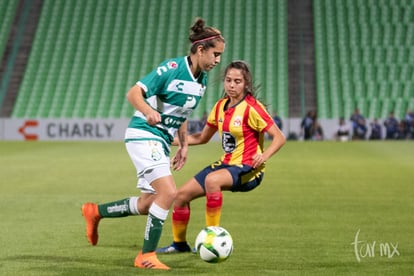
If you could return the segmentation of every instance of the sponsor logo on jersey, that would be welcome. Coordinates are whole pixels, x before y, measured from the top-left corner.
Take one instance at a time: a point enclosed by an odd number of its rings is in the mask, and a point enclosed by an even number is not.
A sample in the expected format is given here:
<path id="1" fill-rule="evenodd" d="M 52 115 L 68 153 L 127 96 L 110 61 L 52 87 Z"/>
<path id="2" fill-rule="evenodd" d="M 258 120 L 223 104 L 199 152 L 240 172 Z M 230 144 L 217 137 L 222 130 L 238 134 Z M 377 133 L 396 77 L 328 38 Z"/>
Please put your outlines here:
<path id="1" fill-rule="evenodd" d="M 171 61 L 167 63 L 167 67 L 170 69 L 176 69 L 178 68 L 178 64 L 174 61 Z"/>
<path id="2" fill-rule="evenodd" d="M 184 105 L 183 104 L 183 109 L 194 109 L 194 108 L 197 104 L 197 102 L 195 98 L 196 97 L 194 97 L 190 95 L 187 98 L 187 99 Z"/>
<path id="3" fill-rule="evenodd" d="M 175 119 L 172 117 L 164 115 L 162 115 L 162 121 L 165 126 L 170 127 L 176 128 L 178 129 L 182 124 L 183 123 L 179 120 Z"/>
<path id="4" fill-rule="evenodd" d="M 231 153 L 235 150 L 236 146 L 236 139 L 231 133 L 227 132 L 223 132 L 222 135 L 222 144 L 223 150 L 227 153 Z"/>
<path id="5" fill-rule="evenodd" d="M 189 95 L 197 96 L 201 96 L 205 93 L 206 87 L 198 83 L 192 81 L 188 81 L 179 79 L 173 79 L 168 85 L 167 90 L 173 92 L 181 93 Z"/>

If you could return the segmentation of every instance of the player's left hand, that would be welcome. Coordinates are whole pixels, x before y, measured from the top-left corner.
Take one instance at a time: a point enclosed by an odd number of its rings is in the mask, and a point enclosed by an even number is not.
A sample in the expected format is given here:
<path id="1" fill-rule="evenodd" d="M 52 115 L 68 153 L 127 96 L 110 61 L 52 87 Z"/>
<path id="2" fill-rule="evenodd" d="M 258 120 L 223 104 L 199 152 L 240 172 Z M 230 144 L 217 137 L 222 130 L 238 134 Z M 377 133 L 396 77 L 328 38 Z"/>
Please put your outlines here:
<path id="1" fill-rule="evenodd" d="M 265 161 L 264 156 L 263 158 L 263 154 L 255 154 L 257 155 L 253 156 L 253 164 L 252 162 L 253 168 L 256 168 L 263 164 Z"/>

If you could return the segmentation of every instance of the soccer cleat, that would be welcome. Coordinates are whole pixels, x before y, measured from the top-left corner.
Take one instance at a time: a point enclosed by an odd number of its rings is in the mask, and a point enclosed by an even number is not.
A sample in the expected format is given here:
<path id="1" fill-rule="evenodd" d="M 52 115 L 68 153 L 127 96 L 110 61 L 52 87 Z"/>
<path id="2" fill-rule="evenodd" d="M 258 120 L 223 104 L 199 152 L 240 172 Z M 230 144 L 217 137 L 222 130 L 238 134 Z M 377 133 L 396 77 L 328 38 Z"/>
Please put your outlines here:
<path id="1" fill-rule="evenodd" d="M 158 248 L 156 251 L 156 253 L 168 254 L 173 253 L 180 253 L 193 252 L 188 244 L 189 243 L 184 242 L 178 243 L 174 242 L 170 245 L 165 247 Z"/>
<path id="2" fill-rule="evenodd" d="M 86 222 L 86 235 L 88 240 L 93 246 L 97 244 L 98 240 L 98 225 L 101 218 L 98 211 L 98 207 L 97 204 L 91 203 L 86 203 L 82 205 L 82 214 Z"/>
<path id="3" fill-rule="evenodd" d="M 141 250 L 135 259 L 134 264 L 135 267 L 151 269 L 168 270 L 171 268 L 167 266 L 160 261 L 158 259 L 155 252 L 150 252 L 143 254 L 142 255 L 142 251 Z"/>

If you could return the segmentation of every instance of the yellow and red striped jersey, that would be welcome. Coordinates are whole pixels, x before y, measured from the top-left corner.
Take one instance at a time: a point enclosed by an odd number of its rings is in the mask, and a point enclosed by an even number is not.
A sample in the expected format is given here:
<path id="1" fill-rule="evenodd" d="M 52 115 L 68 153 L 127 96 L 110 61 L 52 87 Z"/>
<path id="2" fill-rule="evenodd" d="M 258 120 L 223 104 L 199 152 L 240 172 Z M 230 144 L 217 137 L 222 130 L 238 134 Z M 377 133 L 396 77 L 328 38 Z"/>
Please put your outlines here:
<path id="1" fill-rule="evenodd" d="M 242 101 L 235 106 L 225 108 L 226 104 L 229 100 L 228 96 L 217 101 L 209 115 L 206 123 L 211 127 L 218 129 L 221 140 L 224 153 L 221 159 L 223 163 L 231 165 L 240 165 L 242 164 L 252 166 L 252 157 L 257 153 L 263 153 L 264 134 L 266 130 L 275 124 L 272 118 L 265 108 L 264 105 L 257 100 L 249 93 Z"/>

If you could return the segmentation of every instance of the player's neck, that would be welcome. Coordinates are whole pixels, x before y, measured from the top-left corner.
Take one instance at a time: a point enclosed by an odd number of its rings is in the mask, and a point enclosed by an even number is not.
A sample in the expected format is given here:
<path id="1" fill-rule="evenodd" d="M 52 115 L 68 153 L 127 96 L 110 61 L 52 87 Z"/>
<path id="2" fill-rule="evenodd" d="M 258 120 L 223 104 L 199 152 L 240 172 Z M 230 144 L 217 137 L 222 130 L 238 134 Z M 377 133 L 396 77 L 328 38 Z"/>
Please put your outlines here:
<path id="1" fill-rule="evenodd" d="M 191 72 L 192 73 L 194 78 L 196 79 L 200 76 L 201 70 L 195 66 L 191 58 L 191 56 L 187 56 L 187 59 Z"/>
<path id="2" fill-rule="evenodd" d="M 229 97 L 229 99 L 227 103 L 226 102 L 226 107 L 225 109 L 229 108 L 233 108 L 235 107 L 241 102 L 245 99 L 246 95 L 246 94 L 241 97 L 235 98 L 233 98 Z"/>

